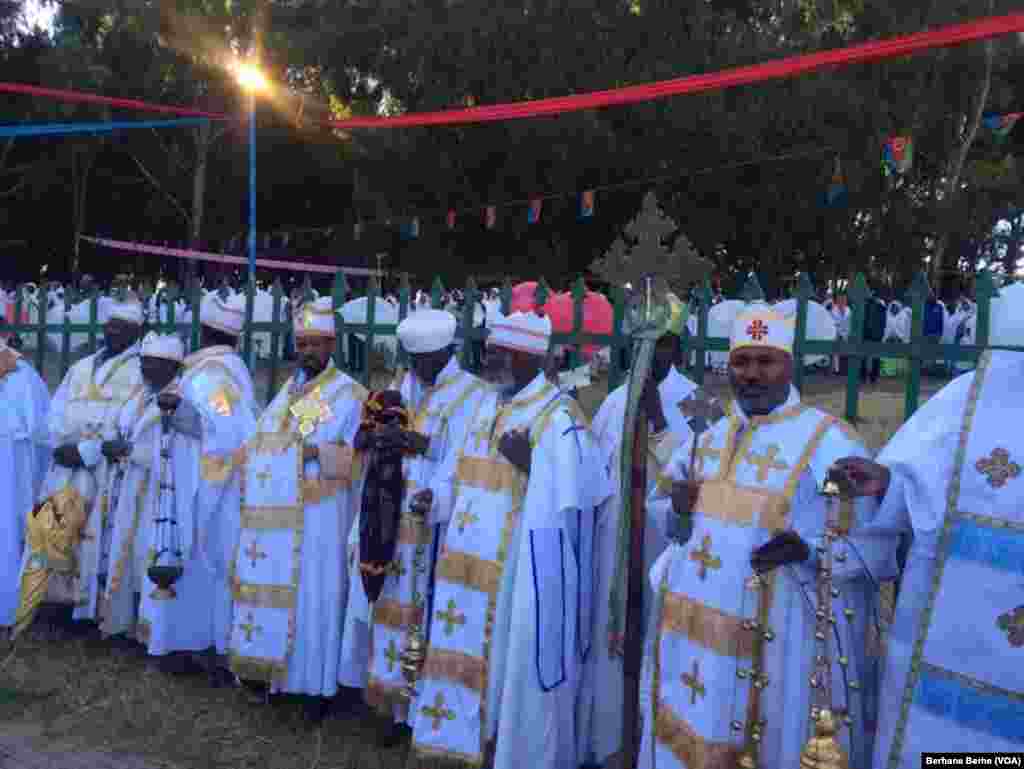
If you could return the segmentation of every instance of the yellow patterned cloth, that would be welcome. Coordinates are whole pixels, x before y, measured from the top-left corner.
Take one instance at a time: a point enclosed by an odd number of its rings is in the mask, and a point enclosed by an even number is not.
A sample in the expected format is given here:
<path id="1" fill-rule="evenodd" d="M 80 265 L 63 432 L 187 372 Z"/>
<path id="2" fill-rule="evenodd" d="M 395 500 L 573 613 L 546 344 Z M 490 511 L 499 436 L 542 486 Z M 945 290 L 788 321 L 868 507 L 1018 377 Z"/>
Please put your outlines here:
<path id="1" fill-rule="evenodd" d="M 16 638 L 32 621 L 39 606 L 46 598 L 51 576 L 55 574 L 67 578 L 73 578 L 78 572 L 75 548 L 81 539 L 87 520 L 85 501 L 75 489 L 68 486 L 46 500 L 27 515 L 27 544 L 29 555 L 22 577 L 19 604 L 11 638 Z"/>

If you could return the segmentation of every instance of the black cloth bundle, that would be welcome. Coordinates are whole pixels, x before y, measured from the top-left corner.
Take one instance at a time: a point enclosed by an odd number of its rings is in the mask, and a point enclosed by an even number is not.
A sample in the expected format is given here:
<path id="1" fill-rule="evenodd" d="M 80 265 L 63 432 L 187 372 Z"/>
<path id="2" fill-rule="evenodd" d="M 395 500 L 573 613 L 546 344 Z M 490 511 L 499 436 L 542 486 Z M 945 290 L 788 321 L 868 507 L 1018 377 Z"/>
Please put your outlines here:
<path id="1" fill-rule="evenodd" d="M 397 426 L 404 430 L 409 430 L 409 417 L 399 392 L 392 390 L 371 392 L 364 405 L 360 431 L 367 456 L 365 483 L 362 491 L 359 542 L 359 557 L 362 582 L 369 601 L 376 601 L 391 570 L 397 545 L 405 488 L 402 470 L 403 449 L 394 447 L 381 448 L 374 439 L 374 433 L 386 427 Z"/>

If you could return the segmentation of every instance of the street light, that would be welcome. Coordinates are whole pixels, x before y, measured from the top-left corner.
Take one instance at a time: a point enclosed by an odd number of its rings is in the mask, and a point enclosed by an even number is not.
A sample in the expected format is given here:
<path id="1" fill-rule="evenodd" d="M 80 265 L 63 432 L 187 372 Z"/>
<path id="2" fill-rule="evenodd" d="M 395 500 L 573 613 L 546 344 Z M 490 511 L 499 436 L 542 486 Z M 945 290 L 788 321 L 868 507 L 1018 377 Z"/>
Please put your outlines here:
<path id="1" fill-rule="evenodd" d="M 247 297 L 247 321 L 251 323 L 254 312 L 256 253 L 256 151 L 255 147 L 256 131 L 255 106 L 257 93 L 265 91 L 269 88 L 269 83 L 259 68 L 253 63 L 241 61 L 235 64 L 234 73 L 237 81 L 249 97 L 249 220 L 248 243 L 248 266 L 249 288 L 246 293 Z M 251 356 L 252 348 L 252 335 L 250 330 L 246 335 L 244 355 L 247 363 L 252 364 Z"/>

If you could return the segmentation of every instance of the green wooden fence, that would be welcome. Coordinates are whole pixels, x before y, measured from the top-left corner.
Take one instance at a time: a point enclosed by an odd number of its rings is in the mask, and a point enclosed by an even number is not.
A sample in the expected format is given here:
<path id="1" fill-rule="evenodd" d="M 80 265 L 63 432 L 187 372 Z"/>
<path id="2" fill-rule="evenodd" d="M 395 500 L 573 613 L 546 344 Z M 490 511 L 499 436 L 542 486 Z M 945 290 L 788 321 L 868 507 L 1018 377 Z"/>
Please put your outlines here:
<path id="1" fill-rule="evenodd" d="M 923 336 L 924 307 L 930 291 L 925 277 L 921 273 L 907 292 L 911 310 L 911 339 L 909 343 L 866 342 L 863 337 L 866 301 L 871 297 L 863 274 L 856 275 L 847 293 L 851 310 L 850 338 L 828 342 L 806 340 L 808 302 L 814 297 L 814 288 L 805 274 L 798 280 L 793 296 L 797 301 L 794 356 L 800 362 L 806 355 L 845 356 L 849 361 L 846 377 L 846 419 L 857 421 L 862 359 L 891 358 L 909 361 L 905 387 L 905 417 L 909 417 L 919 406 L 923 363 L 938 359 L 973 364 L 988 347 L 990 304 L 997 292 L 990 274 L 982 273 L 976 281 L 976 344 L 936 344 Z M 613 324 L 612 334 L 583 333 L 583 305 L 586 288 L 581 278 L 572 287 L 575 310 L 572 332 L 553 335 L 552 344 L 568 346 L 571 366 L 578 366 L 580 346 L 610 347 L 609 389 L 616 387 L 626 376 L 632 341 L 625 329 L 628 300 L 621 288 L 612 290 Z M 82 297 L 65 292 L 65 312 L 84 299 L 89 299 L 89 322 L 74 324 L 65 316 L 62 323 L 48 323 L 44 300 L 36 323 L 0 324 L 0 332 L 36 336 L 34 359 L 40 374 L 46 373 L 47 335 L 61 335 L 59 371 L 62 378 L 72 363 L 71 335 L 87 334 L 86 354 L 95 351 L 102 332 L 97 320 L 99 296 Z M 368 300 L 366 323 L 348 324 L 337 314 L 338 344 L 336 359 L 345 370 L 365 384 L 371 380 L 371 352 L 376 338 L 395 336 L 397 324 L 376 324 L 375 312 L 380 290 L 376 279 L 371 279 L 365 294 Z M 268 333 L 271 343 L 267 362 L 255 361 L 255 365 L 266 369 L 269 380 L 268 393 L 272 396 L 284 379 L 284 347 L 291 330 L 285 294 L 279 281 L 271 287 L 272 309 L 270 321 L 253 322 L 255 293 L 251 286 L 247 293 L 246 326 L 242 342 L 242 354 L 253 366 L 253 334 Z M 166 332 L 176 330 L 191 341 L 192 350 L 199 346 L 201 289 L 196 283 L 182 295 L 166 290 L 159 291 L 158 300 L 167 304 L 167 318 L 161 319 L 159 310 L 148 326 Z M 689 376 L 702 385 L 707 375 L 706 352 L 728 350 L 728 338 L 708 338 L 708 314 L 712 305 L 712 288 L 707 280 L 697 291 L 697 334 L 683 333 L 684 353 L 695 352 L 695 364 Z M 472 320 L 480 293 L 471 278 L 463 290 L 464 302 L 458 327 L 463 365 L 474 371 L 479 368 L 478 349 L 487 332 Z M 336 311 L 354 297 L 343 274 L 336 276 L 331 295 Z M 755 276 L 750 277 L 740 297 L 748 301 L 764 301 L 764 294 Z M 406 279 L 399 288 L 399 319 L 406 317 L 410 309 L 411 289 Z M 183 298 L 193 310 L 191 324 L 176 321 L 176 302 Z M 431 291 L 432 307 L 441 308 L 445 286 L 436 278 Z M 507 313 L 511 304 L 512 284 L 507 280 L 501 290 L 501 310 Z M 15 294 L 15 318 L 21 318 L 28 301 L 23 288 Z M 536 302 L 542 306 L 552 291 L 543 280 L 538 283 Z M 365 343 L 345 346 L 345 336 L 363 334 Z M 805 368 L 799 364 L 795 370 L 795 385 L 801 389 Z M 314 296 L 308 277 L 301 291 L 306 301 Z M 139 296 L 147 307 L 153 292 L 144 288 Z"/>

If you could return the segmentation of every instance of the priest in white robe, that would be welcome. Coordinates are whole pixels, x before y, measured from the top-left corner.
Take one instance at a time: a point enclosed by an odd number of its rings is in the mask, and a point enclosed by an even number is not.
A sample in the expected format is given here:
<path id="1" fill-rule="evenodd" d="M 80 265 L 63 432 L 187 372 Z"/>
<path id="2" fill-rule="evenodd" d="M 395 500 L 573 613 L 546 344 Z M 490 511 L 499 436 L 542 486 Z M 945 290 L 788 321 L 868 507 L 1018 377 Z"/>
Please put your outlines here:
<path id="1" fill-rule="evenodd" d="M 62 503 L 81 511 L 87 520 L 72 571 L 51 575 L 46 601 L 73 605 L 73 619 L 96 621 L 97 605 L 107 580 L 112 515 L 108 499 L 108 462 L 101 449 L 104 442 L 117 439 L 117 421 L 121 408 L 142 389 L 138 342 L 143 318 L 141 305 L 136 302 L 112 302 L 107 310 L 108 318 L 104 326 L 104 347 L 71 366 L 51 402 L 48 427 L 54 459 L 39 495 L 44 500 L 60 496 Z"/>
<path id="2" fill-rule="evenodd" d="M 621 637 L 609 629 L 612 595 L 615 588 L 626 590 L 626 585 L 613 585 L 619 549 L 625 544 L 619 541 L 621 506 L 620 492 L 622 439 L 629 384 L 628 380 L 610 393 L 594 418 L 593 429 L 608 464 L 608 479 L 614 494 L 598 510 L 595 539 L 596 572 L 593 619 L 580 689 L 577 720 L 581 763 L 600 765 L 621 748 L 624 674 Z M 653 490 L 674 450 L 690 438 L 691 430 L 682 404 L 699 388 L 678 370 L 683 358 L 680 344 L 686 308 L 674 295 L 669 295 L 670 312 L 664 332 L 657 343 L 642 406 L 649 423 L 648 480 L 649 490 Z M 659 527 L 647 526 L 644 533 L 644 574 L 668 545 L 668 539 Z M 655 593 L 649 589 L 643 598 L 645 616 L 653 604 Z"/>
<path id="3" fill-rule="evenodd" d="M 912 538 L 888 638 L 874 761 L 875 769 L 905 769 L 922 766 L 922 752 L 1024 752 L 1024 441 L 1019 427 L 1024 419 L 1024 404 L 1020 399 L 1024 353 L 989 350 L 975 371 L 962 375 L 933 396 L 907 421 L 873 462 L 856 457 L 842 462 L 861 493 L 882 499 L 877 524 Z M 992 342 L 1010 344 L 993 313 Z"/>
<path id="4" fill-rule="evenodd" d="M 855 769 L 868 769 L 875 710 L 873 699 L 876 661 L 867 641 L 879 581 L 895 574 L 895 537 L 860 525 L 873 519 L 873 502 L 827 503 L 819 491 L 829 468 L 842 456 L 867 456 L 860 438 L 840 420 L 802 403 L 792 384 L 793 323 L 766 307 L 743 312 L 732 327 L 728 376 L 735 399 L 729 414 L 706 433 L 699 446 L 691 477 L 691 445 L 682 445 L 669 462 L 670 492 L 660 485 L 649 499 L 650 514 L 660 519 L 674 541 L 651 569 L 651 582 L 660 595 L 646 637 L 640 708 L 643 730 L 638 766 L 653 769 L 735 766 L 796 767 L 810 732 L 813 705 L 848 715 L 849 726 L 840 730 L 839 740 Z M 832 603 L 819 608 L 836 616 L 831 649 L 831 702 L 810 684 L 822 650 L 816 638 L 817 578 L 826 527 L 840 535 L 834 546 Z"/>
<path id="5" fill-rule="evenodd" d="M 0 628 L 9 628 L 14 625 L 19 598 L 18 570 L 21 563 L 25 538 L 26 515 L 33 509 L 44 477 L 49 465 L 51 454 L 48 438 L 47 420 L 50 398 L 48 389 L 33 367 L 0 339 L 0 400 L 4 405 L 0 417 L 0 467 L 6 468 L 8 472 L 3 488 L 0 533 L 0 559 L 4 566 L 0 573 Z"/>
<path id="6" fill-rule="evenodd" d="M 307 716 L 316 722 L 326 715 L 329 698 L 337 694 L 339 662 L 348 591 L 349 570 L 345 547 L 360 497 L 359 470 L 354 445 L 367 390 L 334 366 L 335 320 L 330 296 L 300 307 L 293 318 L 299 367 L 259 418 L 256 433 L 244 447 L 236 483 L 241 482 L 241 514 L 231 578 L 235 606 L 229 652 L 232 671 L 242 679 L 268 683 L 271 692 L 307 695 Z"/>
<path id="7" fill-rule="evenodd" d="M 109 636 L 133 633 L 151 656 L 163 657 L 171 653 L 203 650 L 208 646 L 210 593 L 205 574 L 196 556 L 198 535 L 199 462 L 204 419 L 198 408 L 182 394 L 180 377 L 185 346 L 177 335 L 148 333 L 140 348 L 140 362 L 145 388 L 124 406 L 119 417 L 119 433 L 127 437 L 103 443 L 102 452 L 114 465 L 110 486 L 113 523 L 110 573 L 100 611 L 102 633 Z M 181 566 L 183 570 L 170 591 L 159 589 L 149 574 L 153 566 Z M 163 454 L 165 442 L 168 453 L 165 466 Z"/>
<path id="8" fill-rule="evenodd" d="M 360 671 L 365 678 L 366 702 L 387 715 L 378 736 L 383 744 L 390 744 L 412 733 L 407 725 L 409 707 L 401 692 L 405 685 L 398 658 L 412 632 L 429 633 L 434 562 L 445 531 L 443 523 L 429 524 L 419 509 L 438 522 L 450 520 L 454 493 L 450 477 L 441 474 L 442 467 L 454 465 L 454 457 L 468 439 L 473 417 L 487 389 L 483 382 L 461 368 L 454 347 L 456 320 L 450 312 L 425 308 L 399 323 L 396 336 L 410 358 L 409 371 L 400 374 L 394 383 L 410 416 L 410 431 L 382 434 L 376 439 L 408 449 L 402 467 L 405 489 L 392 567 L 372 605 L 372 619 L 366 628 L 366 615 L 356 609 L 347 615 L 343 678 L 359 686 Z M 354 608 L 367 603 L 363 579 L 351 578 L 350 601 Z M 374 515 L 379 511 L 367 508 L 366 497 L 360 516 Z M 360 569 L 370 568 L 372 564 L 360 563 Z M 352 529 L 358 539 L 358 525 Z"/>
<path id="9" fill-rule="evenodd" d="M 222 296 L 215 293 L 205 296 L 200 307 L 201 347 L 184 359 L 181 388 L 186 398 L 203 416 L 202 455 L 198 497 L 197 529 L 200 540 L 196 555 L 200 560 L 195 576 L 207 574 L 210 600 L 210 621 L 206 647 L 213 647 L 217 660 L 209 666 L 212 683 L 217 686 L 232 682 L 227 663 L 228 643 L 232 621 L 232 597 L 228 578 L 238 534 L 240 503 L 240 483 L 229 483 L 235 458 L 242 447 L 254 434 L 260 410 L 249 371 L 237 350 L 245 316 L 245 295 Z"/>
<path id="10" fill-rule="evenodd" d="M 412 715 L 414 753 L 419 759 L 477 765 L 492 757 L 495 768 L 576 766 L 575 705 L 579 674 L 580 607 L 590 595 L 578 589 L 589 582 L 593 528 L 583 519 L 589 496 L 580 479 L 590 477 L 582 459 L 589 454 L 586 422 L 576 403 L 547 380 L 542 367 L 551 335 L 550 321 L 530 312 L 495 319 L 487 342 L 489 359 L 499 360 L 501 392 L 484 398 L 474 416 L 471 436 L 455 460 L 456 496 L 435 575 L 434 609 L 429 644 Z"/>

